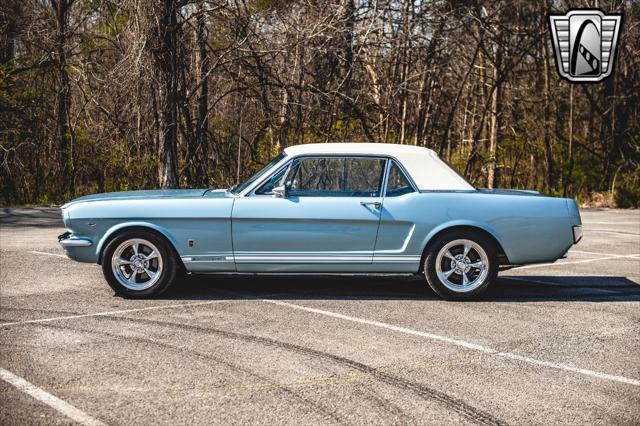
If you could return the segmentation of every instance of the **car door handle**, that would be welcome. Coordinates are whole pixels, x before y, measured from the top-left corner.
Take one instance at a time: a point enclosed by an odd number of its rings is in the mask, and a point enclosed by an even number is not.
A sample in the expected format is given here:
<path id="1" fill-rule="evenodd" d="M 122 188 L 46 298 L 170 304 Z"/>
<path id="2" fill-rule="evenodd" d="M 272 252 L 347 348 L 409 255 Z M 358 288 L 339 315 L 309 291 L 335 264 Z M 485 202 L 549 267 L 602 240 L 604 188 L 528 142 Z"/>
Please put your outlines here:
<path id="1" fill-rule="evenodd" d="M 382 205 L 381 202 L 377 201 L 362 201 L 361 200 L 360 205 L 367 206 L 372 206 L 376 209 L 380 209 L 381 205 Z"/>

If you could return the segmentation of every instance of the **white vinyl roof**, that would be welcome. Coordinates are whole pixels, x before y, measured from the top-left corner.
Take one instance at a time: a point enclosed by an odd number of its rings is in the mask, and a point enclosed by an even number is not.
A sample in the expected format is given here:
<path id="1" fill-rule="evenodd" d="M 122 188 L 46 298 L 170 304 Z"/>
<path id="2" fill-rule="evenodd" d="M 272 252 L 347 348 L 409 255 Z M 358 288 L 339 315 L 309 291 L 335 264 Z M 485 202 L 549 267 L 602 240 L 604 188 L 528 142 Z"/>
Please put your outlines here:
<path id="1" fill-rule="evenodd" d="M 289 156 L 293 156 L 321 154 L 345 154 L 352 155 L 359 154 L 391 156 L 398 160 L 405 168 L 420 190 L 473 190 L 474 188 L 439 158 L 433 150 L 427 148 L 408 145 L 377 143 L 321 143 L 319 144 L 307 144 L 288 147 L 283 151 Z"/>

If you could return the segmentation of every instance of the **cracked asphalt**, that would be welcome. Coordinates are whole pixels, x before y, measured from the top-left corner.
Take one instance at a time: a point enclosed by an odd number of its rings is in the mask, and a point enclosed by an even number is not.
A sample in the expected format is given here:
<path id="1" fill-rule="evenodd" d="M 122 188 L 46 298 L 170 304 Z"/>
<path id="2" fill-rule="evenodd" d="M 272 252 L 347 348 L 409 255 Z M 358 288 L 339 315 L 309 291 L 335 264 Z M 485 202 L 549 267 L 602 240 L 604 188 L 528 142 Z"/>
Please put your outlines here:
<path id="1" fill-rule="evenodd" d="M 100 267 L 67 260 L 55 238 L 64 231 L 57 209 L 4 209 L 0 214 L 0 369 L 31 383 L 25 388 L 0 377 L 0 424 L 347 424 L 640 424 L 640 212 L 636 210 L 583 210 L 584 238 L 565 258 L 553 264 L 506 270 L 483 300 L 475 302 L 447 302 L 435 297 L 422 278 L 201 276 L 184 278 L 158 300 L 125 300 L 115 296 L 103 280 Z M 47 403 L 28 392 L 35 388 L 55 397 Z M 73 420 L 69 410 L 83 414 Z"/>

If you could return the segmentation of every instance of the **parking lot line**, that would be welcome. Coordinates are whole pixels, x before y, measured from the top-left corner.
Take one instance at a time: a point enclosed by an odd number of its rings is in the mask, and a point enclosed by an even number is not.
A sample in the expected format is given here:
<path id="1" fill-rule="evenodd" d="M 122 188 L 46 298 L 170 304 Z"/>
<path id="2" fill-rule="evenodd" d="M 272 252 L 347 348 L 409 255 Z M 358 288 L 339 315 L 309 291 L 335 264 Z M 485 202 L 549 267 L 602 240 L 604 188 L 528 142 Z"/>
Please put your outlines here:
<path id="1" fill-rule="evenodd" d="M 491 355 L 555 369 L 576 373 L 600 379 L 617 382 L 640 387 L 640 380 L 600 372 L 576 367 L 569 365 L 540 360 L 507 352 L 502 352 L 492 348 L 458 339 L 426 332 L 411 329 L 381 322 L 341 314 L 329 311 L 304 306 L 278 300 L 260 299 L 264 302 L 322 315 L 353 322 L 377 327 L 415 336 L 422 337 L 443 342 L 467 349 L 474 350 Z"/>
<path id="2" fill-rule="evenodd" d="M 607 253 L 588 251 L 580 250 L 576 250 L 572 248 L 571 250 L 570 248 L 569 254 L 575 253 L 580 254 L 586 254 L 602 256 L 609 256 L 613 257 L 618 256 L 620 255 L 612 253 Z"/>
<path id="3" fill-rule="evenodd" d="M 30 250 L 29 252 L 33 254 L 44 255 L 62 258 L 66 260 L 73 261 L 68 256 L 60 254 L 40 251 Z M 94 263 L 86 263 L 84 264 L 93 267 L 101 267 L 101 265 Z"/>
<path id="4" fill-rule="evenodd" d="M 63 258 L 66 259 L 70 259 L 65 255 L 54 253 L 45 252 L 32 250 L 28 252 L 35 254 L 44 255 L 45 255 Z"/>
<path id="5" fill-rule="evenodd" d="M 624 226 L 629 225 L 638 226 L 638 222 L 621 222 L 601 221 L 588 221 L 582 223 L 583 227 L 585 225 L 599 224 L 612 225 Z"/>
<path id="6" fill-rule="evenodd" d="M 193 302 L 177 304 L 158 305 L 149 307 L 111 311 L 83 314 L 62 316 L 31 320 L 0 323 L 0 327 L 4 327 L 27 324 L 43 323 L 48 322 L 74 319 L 92 317 L 107 316 L 128 313 L 155 310 L 185 307 L 206 305 L 225 302 L 234 301 L 234 299 L 225 299 L 223 300 L 217 299 L 200 302 Z M 256 300 L 252 298 L 242 299 L 243 300 L 249 301 Z"/>
<path id="7" fill-rule="evenodd" d="M 587 263 L 606 260 L 617 259 L 632 258 L 640 260 L 640 254 L 634 254 L 632 255 L 619 255 L 603 257 L 590 259 L 586 259 L 573 261 L 552 263 L 545 263 L 529 265 L 517 267 L 518 270 L 535 268 L 553 266 L 559 266 L 563 265 L 576 264 Z"/>
<path id="8" fill-rule="evenodd" d="M 104 423 L 92 417 L 86 413 L 66 402 L 51 394 L 7 370 L 0 367 L 0 378 L 26 394 L 45 404 L 67 417 L 82 425 L 91 426 L 105 426 Z"/>
<path id="9" fill-rule="evenodd" d="M 596 229 L 584 229 L 584 232 L 604 233 L 608 233 L 625 235 L 640 236 L 640 233 L 635 233 L 623 231 L 606 230 Z"/>

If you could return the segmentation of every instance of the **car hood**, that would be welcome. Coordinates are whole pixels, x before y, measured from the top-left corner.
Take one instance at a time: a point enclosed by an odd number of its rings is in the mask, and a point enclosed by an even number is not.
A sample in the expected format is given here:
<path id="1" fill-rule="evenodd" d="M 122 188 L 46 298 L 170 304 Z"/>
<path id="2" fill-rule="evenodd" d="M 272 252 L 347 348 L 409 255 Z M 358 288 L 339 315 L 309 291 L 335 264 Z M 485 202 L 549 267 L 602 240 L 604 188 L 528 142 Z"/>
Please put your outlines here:
<path id="1" fill-rule="evenodd" d="M 208 198 L 219 198 L 228 196 L 227 190 L 223 189 L 214 190 L 208 189 L 168 189 L 164 190 L 141 190 L 103 193 L 84 196 L 75 199 L 62 206 L 63 209 L 73 204 L 84 202 L 102 201 L 131 199 L 146 199 L 169 198 L 181 199 L 198 198 L 205 196 Z"/>

